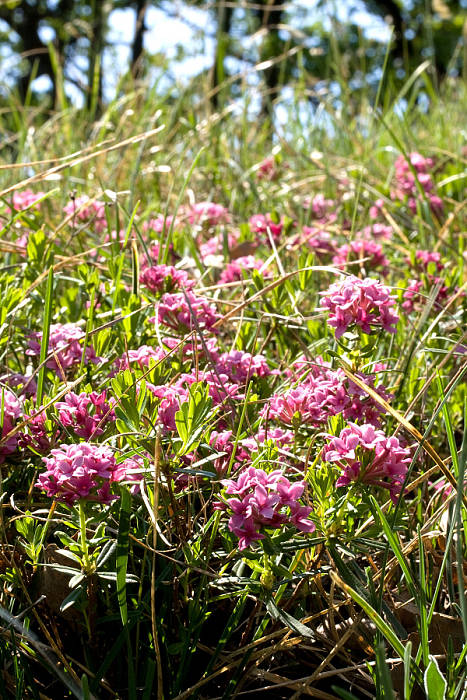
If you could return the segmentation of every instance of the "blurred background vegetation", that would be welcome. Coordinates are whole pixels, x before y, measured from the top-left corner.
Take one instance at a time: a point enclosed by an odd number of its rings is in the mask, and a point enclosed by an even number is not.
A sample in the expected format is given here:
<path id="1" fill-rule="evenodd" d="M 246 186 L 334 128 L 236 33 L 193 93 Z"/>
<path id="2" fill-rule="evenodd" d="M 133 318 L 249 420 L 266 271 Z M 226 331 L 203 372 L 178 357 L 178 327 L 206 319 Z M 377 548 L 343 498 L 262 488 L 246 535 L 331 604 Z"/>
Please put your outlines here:
<path id="1" fill-rule="evenodd" d="M 450 78 L 467 77 L 467 0 L 247 0 L 215 1 L 135 0 L 0 0 L 0 57 L 1 61 L 0 102 L 11 107 L 11 103 L 41 106 L 45 110 L 63 108 L 65 102 L 91 109 L 94 117 L 104 110 L 106 105 L 144 80 L 168 94 L 171 87 L 180 88 L 185 77 L 211 109 L 218 111 L 244 93 L 245 85 L 253 88 L 252 110 L 265 117 L 276 117 L 276 107 L 300 81 L 301 95 L 307 107 L 316 110 L 324 99 L 338 107 L 344 102 L 347 109 L 361 104 L 361 94 L 375 96 L 377 89 L 399 89 L 419 65 L 429 60 L 432 84 L 439 85 Z M 430 95 L 421 91 L 416 99 L 430 102 Z"/>

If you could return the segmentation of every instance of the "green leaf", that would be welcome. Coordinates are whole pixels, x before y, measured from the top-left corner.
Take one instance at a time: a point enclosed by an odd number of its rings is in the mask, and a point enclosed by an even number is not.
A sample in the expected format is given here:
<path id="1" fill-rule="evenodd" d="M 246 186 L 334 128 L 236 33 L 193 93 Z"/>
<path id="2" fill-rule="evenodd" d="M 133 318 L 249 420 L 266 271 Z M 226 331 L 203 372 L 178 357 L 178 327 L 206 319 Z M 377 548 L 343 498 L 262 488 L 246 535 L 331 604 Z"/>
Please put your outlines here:
<path id="1" fill-rule="evenodd" d="M 120 508 L 119 526 L 117 544 L 117 563 L 116 568 L 117 594 L 120 613 L 123 625 L 126 625 L 128 620 L 128 614 L 126 594 L 128 551 L 130 522 L 131 496 L 127 488 L 122 488 Z"/>
<path id="2" fill-rule="evenodd" d="M 427 700 L 445 700 L 446 694 L 447 684 L 446 680 L 440 670 L 436 659 L 430 654 L 430 660 L 424 675 L 424 684 Z"/>
<path id="3" fill-rule="evenodd" d="M 38 377 L 36 397 L 36 406 L 40 406 L 42 400 L 44 380 L 46 370 L 46 366 L 45 362 L 48 354 L 49 337 L 53 304 L 53 267 L 51 266 L 48 273 L 44 310 L 44 317 L 42 333 L 42 339 L 40 351 L 40 368 Z"/>

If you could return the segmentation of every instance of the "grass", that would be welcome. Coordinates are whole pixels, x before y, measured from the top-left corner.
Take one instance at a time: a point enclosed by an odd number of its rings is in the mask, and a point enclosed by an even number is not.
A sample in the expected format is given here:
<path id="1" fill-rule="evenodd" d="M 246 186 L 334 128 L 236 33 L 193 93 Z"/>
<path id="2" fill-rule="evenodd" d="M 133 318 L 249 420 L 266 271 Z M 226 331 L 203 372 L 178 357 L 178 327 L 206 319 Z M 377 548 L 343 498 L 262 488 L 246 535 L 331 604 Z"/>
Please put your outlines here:
<path id="1" fill-rule="evenodd" d="M 7 698 L 236 698 L 267 695 L 273 698 L 460 698 L 466 696 L 467 610 L 465 599 L 465 331 L 465 85 L 451 79 L 437 93 L 424 63 L 399 94 L 381 93 L 376 109 L 369 94 L 339 106 L 323 100 L 316 113 L 308 103 L 303 75 L 293 87 L 294 99 L 283 106 L 283 127 L 257 123 L 250 108 L 251 93 L 213 113 L 199 83 L 166 93 L 121 81 L 121 95 L 94 121 L 61 98 L 60 112 L 11 102 L 2 112 L 6 135 L 1 168 L 2 332 L 0 343 L 2 410 L 0 601 L 0 696 Z M 306 361 L 308 374 L 326 361 L 381 408 L 380 428 L 412 449 L 403 492 L 393 503 L 385 489 L 358 485 L 336 488 L 337 468 L 321 458 L 327 434 L 338 435 L 347 422 L 340 410 L 318 424 L 293 415 L 287 424 L 261 413 L 274 394 L 284 394 L 303 380 L 296 360 Z M 336 248 L 354 239 L 372 222 L 369 209 L 381 198 L 377 222 L 392 229 L 390 237 L 378 240 L 389 263 L 385 281 L 397 297 L 400 316 L 396 332 L 336 340 L 318 296 L 343 274 L 331 254 L 296 239 L 306 226 L 325 229 Z M 79 426 L 64 419 L 60 406 L 67 394 L 94 391 L 112 399 L 115 421 L 104 412 L 92 441 L 110 447 L 118 462 L 137 457 L 138 493 L 130 493 L 132 478 L 113 486 L 118 499 L 106 505 L 82 501 L 79 509 L 51 499 L 35 484 L 52 446 L 82 443 Z M 242 551 L 216 501 L 228 499 L 220 478 L 238 478 L 238 465 L 285 470 L 291 481 L 305 480 L 302 503 L 313 508 L 314 533 L 263 527 L 265 538 Z M 187 330 L 152 322 L 162 295 L 141 282 L 147 256 L 155 263 L 174 264 L 196 282 L 195 293 L 216 306 L 215 335 L 198 320 Z M 396 158 L 416 151 L 435 160 L 430 170 L 444 210 L 437 214 L 414 166 L 415 210 L 396 194 Z M 219 353 L 234 350 L 264 355 L 272 374 L 237 383 L 224 377 L 209 352 L 215 336 Z M 69 368 L 50 344 L 56 323 L 80 323 L 81 346 L 101 359 L 94 364 L 83 351 Z M 230 219 L 217 225 L 189 223 L 189 206 L 207 200 L 226 207 Z M 264 261 L 267 272 L 247 270 L 229 284 L 219 279 L 229 260 L 251 254 Z M 80 204 L 68 215 L 62 210 L 72 197 L 84 194 L 104 205 L 100 213 L 80 219 Z M 29 187 L 46 193 L 39 203 L 9 212 L 14 194 Z M 171 430 L 153 386 L 178 391 Z M 146 345 L 166 351 L 143 365 L 115 361 Z M 358 255 L 343 270 L 383 279 L 384 270 Z M 325 222 L 302 203 L 317 194 L 332 200 Z M 442 268 L 416 266 L 416 250 L 440 252 Z M 258 430 L 290 429 L 291 442 L 258 441 Z M 272 214 L 268 231 L 258 236 L 247 222 L 253 214 Z M 258 179 L 258 165 L 273 152 L 277 178 Z M 412 310 L 402 310 L 410 279 L 423 282 Z M 11 379 L 15 373 L 34 377 L 38 388 L 31 396 Z M 189 390 L 177 382 L 183 374 L 211 373 Z M 205 258 L 200 245 L 218 234 L 217 257 Z M 386 365 L 376 374 L 387 395 L 375 390 L 368 377 L 377 362 Z M 7 392 L 13 391 L 22 409 L 11 418 Z M 43 333 L 36 356 L 29 355 L 31 333 Z M 166 218 L 161 233 L 147 226 L 156 213 Z M 226 445 L 214 443 L 215 431 L 232 431 Z M 417 105 L 422 91 L 431 98 L 428 112 Z M 285 216 L 282 234 L 274 239 L 271 227 Z M 36 416 L 47 417 L 41 433 L 33 430 Z M 210 386 L 231 393 L 216 400 Z M 111 231 L 122 231 L 121 244 Z"/>

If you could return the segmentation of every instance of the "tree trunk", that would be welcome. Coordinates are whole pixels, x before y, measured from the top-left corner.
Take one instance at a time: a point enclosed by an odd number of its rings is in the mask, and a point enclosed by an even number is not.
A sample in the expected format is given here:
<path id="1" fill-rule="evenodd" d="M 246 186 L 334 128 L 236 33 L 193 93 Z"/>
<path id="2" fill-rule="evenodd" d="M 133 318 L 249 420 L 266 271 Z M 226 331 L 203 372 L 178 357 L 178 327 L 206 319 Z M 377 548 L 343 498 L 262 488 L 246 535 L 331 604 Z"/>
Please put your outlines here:
<path id="1" fill-rule="evenodd" d="M 225 79 L 224 62 L 228 47 L 230 38 L 230 33 L 234 8 L 220 5 L 217 11 L 218 21 L 216 49 L 212 71 L 211 86 L 211 104 L 213 109 L 217 111 L 220 104 L 220 94 L 219 87 Z"/>
<path id="2" fill-rule="evenodd" d="M 135 6 L 136 20 L 135 31 L 132 45 L 131 64 L 131 72 L 134 78 L 137 79 L 141 78 L 144 72 L 142 63 L 144 34 L 147 28 L 145 24 L 146 13 L 148 5 L 147 0 L 136 0 Z"/>
<path id="3" fill-rule="evenodd" d="M 259 11 L 261 26 L 267 31 L 261 49 L 261 61 L 265 61 L 274 59 L 281 53 L 281 44 L 278 27 L 282 18 L 282 12 L 283 0 L 268 0 L 268 7 Z M 280 64 L 276 62 L 264 70 L 265 92 L 263 96 L 261 111 L 261 117 L 273 119 L 274 101 L 277 97 L 280 89 L 279 82 L 281 69 Z"/>

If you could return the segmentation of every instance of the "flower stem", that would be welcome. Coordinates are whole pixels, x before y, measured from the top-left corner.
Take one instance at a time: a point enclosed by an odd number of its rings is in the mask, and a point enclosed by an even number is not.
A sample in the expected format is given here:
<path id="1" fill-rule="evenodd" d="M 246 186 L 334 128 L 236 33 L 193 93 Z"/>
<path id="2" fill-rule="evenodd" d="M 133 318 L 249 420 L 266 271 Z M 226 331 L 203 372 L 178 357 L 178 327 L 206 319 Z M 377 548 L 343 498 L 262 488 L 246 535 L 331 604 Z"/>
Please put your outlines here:
<path id="1" fill-rule="evenodd" d="M 80 532 L 81 542 L 81 547 L 83 555 L 83 560 L 84 564 L 83 569 L 85 574 L 88 575 L 93 572 L 91 570 L 92 568 L 89 556 L 87 539 L 86 532 L 86 518 L 84 502 L 80 499 L 79 504 Z"/>

